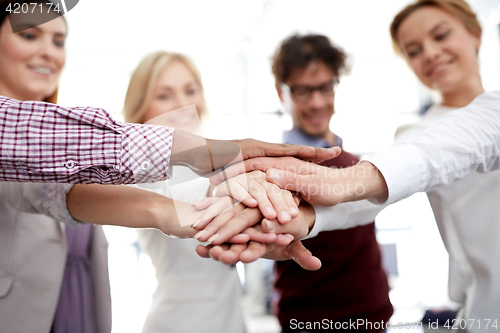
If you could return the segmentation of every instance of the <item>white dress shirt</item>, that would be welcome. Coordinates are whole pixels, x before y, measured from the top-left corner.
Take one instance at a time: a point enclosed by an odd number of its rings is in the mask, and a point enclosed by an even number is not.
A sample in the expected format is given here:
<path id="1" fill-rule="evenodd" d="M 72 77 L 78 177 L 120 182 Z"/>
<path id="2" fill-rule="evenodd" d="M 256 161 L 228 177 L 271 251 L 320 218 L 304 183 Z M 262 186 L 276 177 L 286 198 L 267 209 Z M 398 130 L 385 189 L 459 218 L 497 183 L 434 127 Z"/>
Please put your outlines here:
<path id="1" fill-rule="evenodd" d="M 500 165 L 500 91 L 492 91 L 479 96 L 469 105 L 446 115 L 422 133 L 402 143 L 395 145 L 388 150 L 374 155 L 366 159 L 377 167 L 385 178 L 389 191 L 388 203 L 398 201 L 416 192 L 427 192 L 436 188 L 441 185 L 446 185 L 463 178 L 476 171 L 483 173 L 499 169 Z"/>
<path id="2" fill-rule="evenodd" d="M 385 205 L 402 199 L 417 191 L 427 191 L 444 242 L 450 255 L 449 293 L 451 299 L 464 304 L 462 317 L 469 320 L 467 327 L 470 332 L 486 330 L 487 319 L 491 319 L 488 330 L 497 330 L 492 325 L 500 315 L 500 268 L 495 261 L 500 255 L 500 210 L 497 205 L 500 195 L 500 171 L 490 172 L 499 169 L 500 137 L 500 90 L 481 95 L 465 108 L 455 110 L 451 108 L 433 107 L 419 124 L 401 127 L 397 134 L 398 143 L 386 152 L 372 156 L 368 160 L 380 169 L 386 180 L 389 190 L 389 200 L 378 208 L 367 200 L 325 208 L 315 207 L 317 218 L 316 223 L 308 238 L 315 236 L 321 231 L 352 227 L 370 222 Z"/>
<path id="3" fill-rule="evenodd" d="M 449 254 L 449 294 L 451 299 L 463 305 L 463 318 L 471 321 L 467 324 L 468 332 L 474 332 L 496 330 L 491 324 L 487 330 L 485 319 L 491 319 L 492 323 L 496 320 L 500 321 L 500 267 L 495 260 L 500 257 L 500 207 L 498 203 L 500 196 L 500 170 L 488 173 L 473 172 L 468 176 L 449 185 L 443 186 L 428 192 L 428 196 L 442 237 Z M 431 126 L 439 119 L 447 114 L 457 112 L 455 108 L 440 106 L 433 106 L 425 115 L 420 123 L 400 127 L 396 134 L 397 142 L 410 138 Z"/>

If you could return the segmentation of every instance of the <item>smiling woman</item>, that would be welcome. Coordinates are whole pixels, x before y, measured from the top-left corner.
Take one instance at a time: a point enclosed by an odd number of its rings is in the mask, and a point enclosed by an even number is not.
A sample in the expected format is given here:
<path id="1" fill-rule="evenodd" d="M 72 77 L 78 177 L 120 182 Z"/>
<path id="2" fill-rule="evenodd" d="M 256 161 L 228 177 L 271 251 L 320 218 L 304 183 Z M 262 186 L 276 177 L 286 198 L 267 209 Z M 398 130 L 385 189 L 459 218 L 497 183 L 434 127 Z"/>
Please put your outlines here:
<path id="1" fill-rule="evenodd" d="M 396 141 L 402 141 L 426 129 L 447 114 L 452 113 L 457 108 L 466 106 L 484 92 L 479 70 L 478 53 L 481 42 L 481 28 L 474 13 L 464 0 L 419 0 L 404 9 L 396 16 L 391 26 L 391 34 L 396 52 L 402 55 L 419 80 L 428 87 L 437 91 L 441 98 L 441 102 L 432 106 L 425 114 L 419 123 L 402 126 L 397 130 Z M 500 172 L 481 174 L 475 173 L 453 184 L 445 186 L 427 193 L 442 237 L 449 254 L 449 298 L 462 305 L 462 318 L 471 321 L 482 318 L 489 318 L 492 322 L 500 319 L 500 306 L 498 302 L 500 295 L 500 270 L 494 259 L 500 255 L 500 250 L 498 246 L 500 213 L 497 202 L 500 195 Z M 467 140 L 480 142 L 486 138 L 475 138 L 469 128 L 465 127 L 461 134 Z M 476 325 L 467 329 L 473 333 L 476 329 Z"/>
<path id="2" fill-rule="evenodd" d="M 55 19 L 38 26 L 32 27 L 17 33 L 13 33 L 10 20 L 7 16 L 0 27 L 0 94 L 21 100 L 44 100 L 54 103 L 57 95 L 57 86 L 66 58 L 64 47 L 67 31 L 67 26 L 64 17 L 60 16 Z M 2 14 L 7 13 L 2 10 Z"/>

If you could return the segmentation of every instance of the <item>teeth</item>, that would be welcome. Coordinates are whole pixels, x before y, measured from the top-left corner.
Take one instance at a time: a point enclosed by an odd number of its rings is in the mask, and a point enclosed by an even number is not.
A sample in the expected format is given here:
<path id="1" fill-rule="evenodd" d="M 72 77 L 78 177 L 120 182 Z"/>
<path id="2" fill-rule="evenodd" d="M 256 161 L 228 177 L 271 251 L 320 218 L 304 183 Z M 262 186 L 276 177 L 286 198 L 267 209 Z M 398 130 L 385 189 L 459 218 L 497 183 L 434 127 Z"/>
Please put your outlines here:
<path id="1" fill-rule="evenodd" d="M 47 75 L 52 73 L 52 70 L 48 68 L 38 67 L 33 67 L 33 70 L 38 73 Z"/>
<path id="2" fill-rule="evenodd" d="M 431 73 L 434 73 L 439 71 L 445 68 L 450 64 L 448 63 L 443 63 L 438 65 L 432 69 Z"/>

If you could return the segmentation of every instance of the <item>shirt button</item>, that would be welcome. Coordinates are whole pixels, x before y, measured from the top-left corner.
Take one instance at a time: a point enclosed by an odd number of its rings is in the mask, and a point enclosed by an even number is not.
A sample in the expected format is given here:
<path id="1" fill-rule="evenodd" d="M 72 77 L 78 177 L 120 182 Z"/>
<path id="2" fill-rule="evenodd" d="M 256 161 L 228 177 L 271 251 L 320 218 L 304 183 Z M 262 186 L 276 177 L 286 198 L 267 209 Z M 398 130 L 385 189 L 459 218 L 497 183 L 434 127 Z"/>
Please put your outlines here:
<path id="1" fill-rule="evenodd" d="M 143 161 L 141 164 L 141 169 L 144 171 L 148 171 L 150 169 L 151 165 L 149 161 Z"/>
<path id="2" fill-rule="evenodd" d="M 158 181 L 156 179 L 152 179 L 151 181 L 150 179 L 150 183 L 155 183 Z"/>
<path id="3" fill-rule="evenodd" d="M 76 167 L 77 163 L 75 161 L 71 160 L 70 160 L 66 162 L 65 165 L 66 168 L 71 169 L 75 167 Z"/>

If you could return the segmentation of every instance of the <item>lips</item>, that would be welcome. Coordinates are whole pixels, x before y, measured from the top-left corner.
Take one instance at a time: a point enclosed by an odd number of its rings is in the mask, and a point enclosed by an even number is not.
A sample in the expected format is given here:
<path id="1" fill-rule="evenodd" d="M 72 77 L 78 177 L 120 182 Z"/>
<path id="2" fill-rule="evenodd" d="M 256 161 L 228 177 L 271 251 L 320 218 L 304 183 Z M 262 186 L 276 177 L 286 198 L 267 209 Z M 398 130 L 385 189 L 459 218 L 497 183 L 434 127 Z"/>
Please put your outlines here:
<path id="1" fill-rule="evenodd" d="M 442 62 L 438 64 L 433 65 L 430 69 L 427 70 L 426 75 L 426 76 L 430 77 L 436 75 L 438 75 L 442 73 L 447 70 L 450 65 L 453 64 L 454 61 L 453 60 L 449 60 L 449 61 Z"/>
<path id="2" fill-rule="evenodd" d="M 307 115 L 304 116 L 304 120 L 311 124 L 316 126 L 319 125 L 323 124 L 326 122 L 328 122 L 328 115 L 321 113 L 323 114 Z"/>

